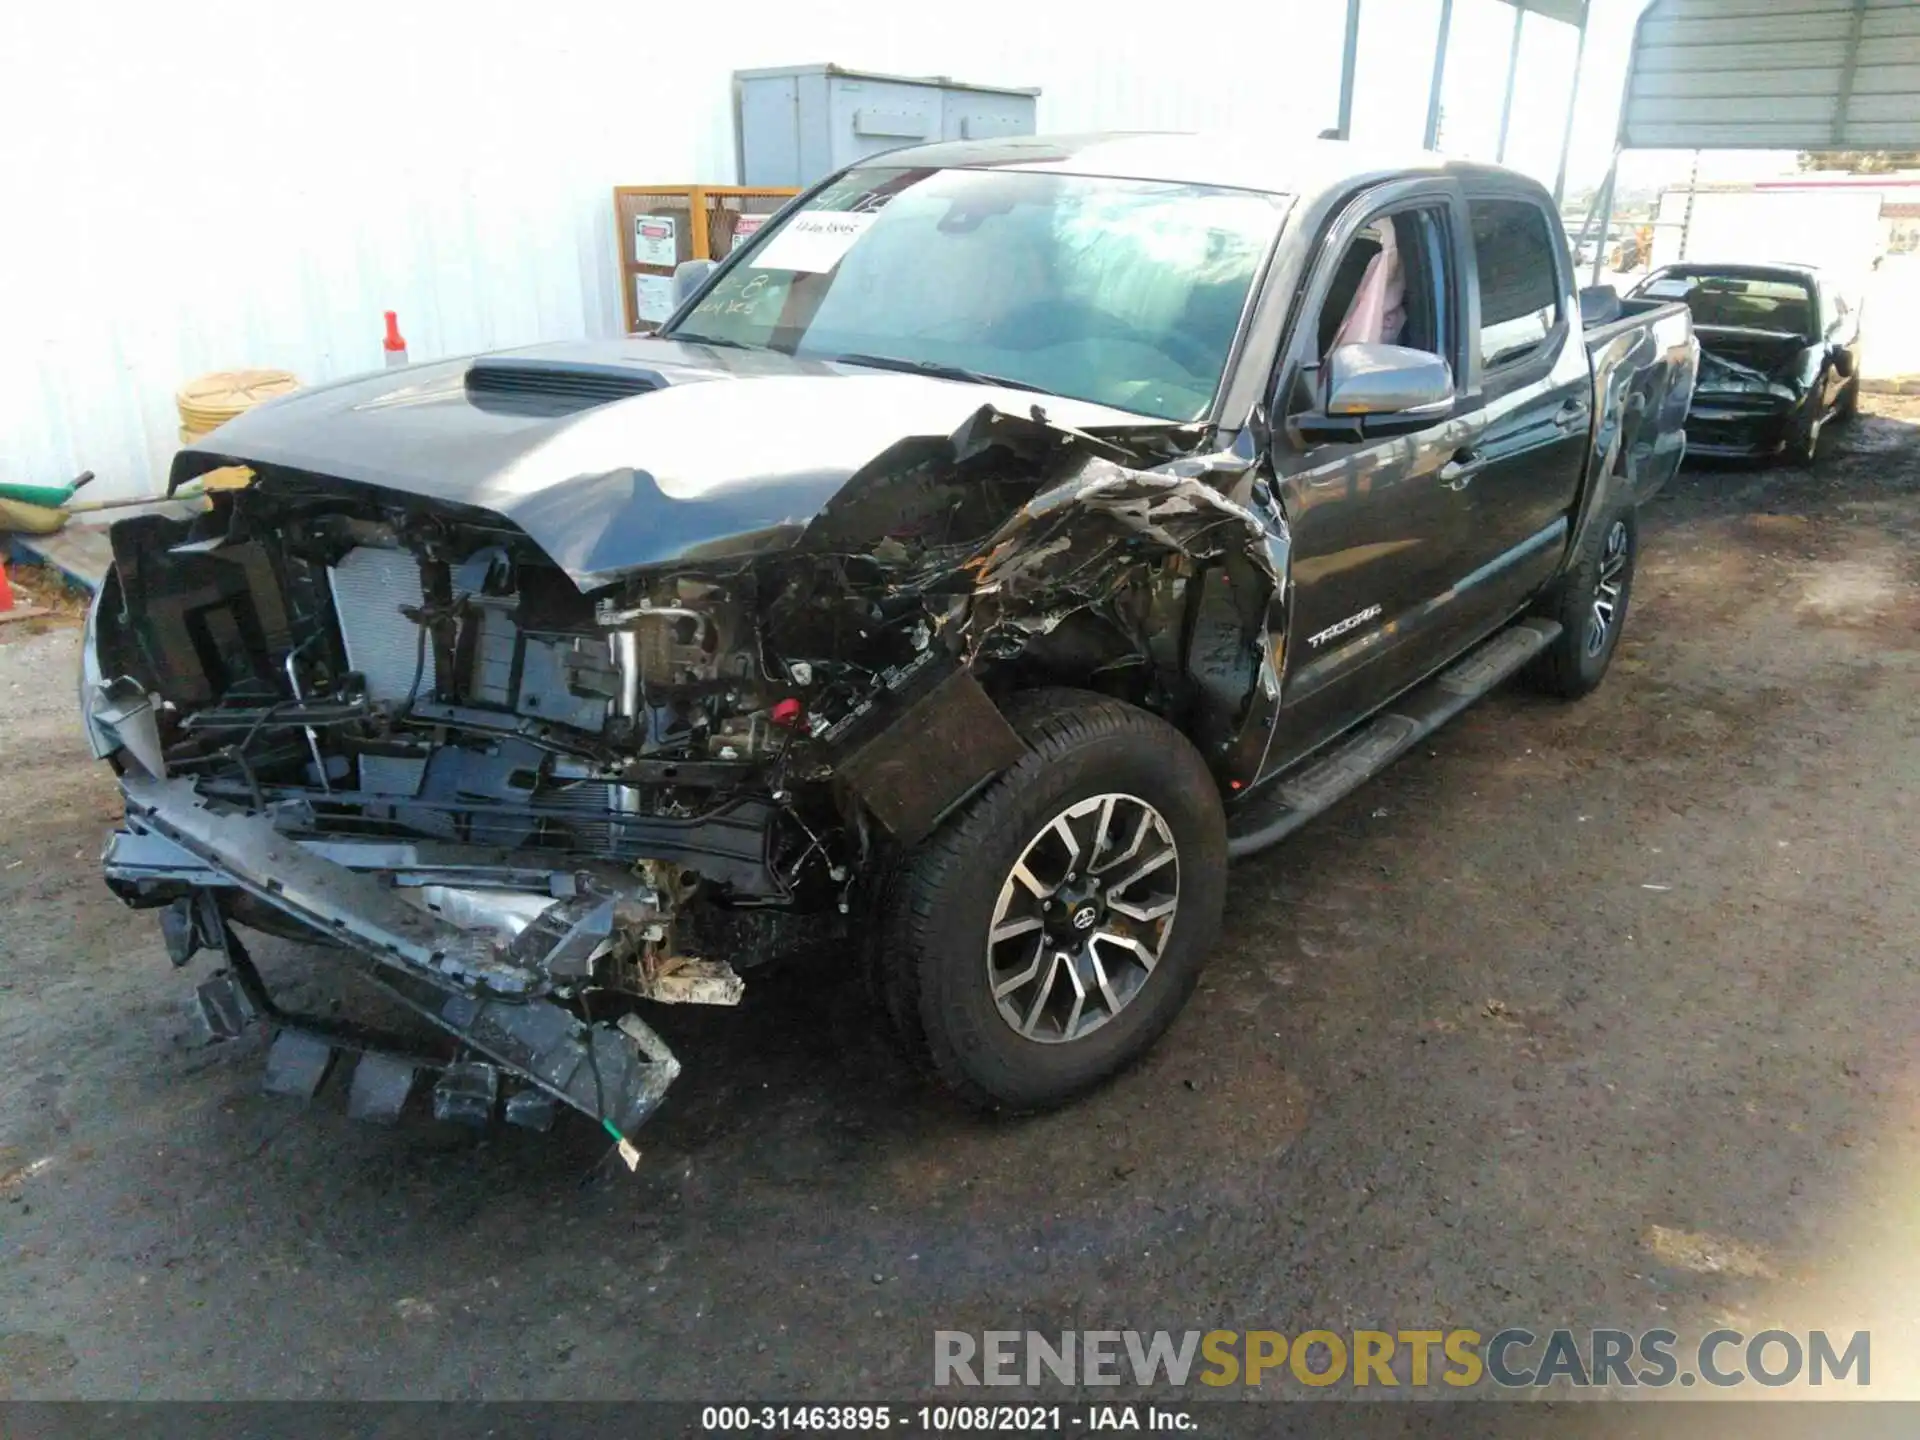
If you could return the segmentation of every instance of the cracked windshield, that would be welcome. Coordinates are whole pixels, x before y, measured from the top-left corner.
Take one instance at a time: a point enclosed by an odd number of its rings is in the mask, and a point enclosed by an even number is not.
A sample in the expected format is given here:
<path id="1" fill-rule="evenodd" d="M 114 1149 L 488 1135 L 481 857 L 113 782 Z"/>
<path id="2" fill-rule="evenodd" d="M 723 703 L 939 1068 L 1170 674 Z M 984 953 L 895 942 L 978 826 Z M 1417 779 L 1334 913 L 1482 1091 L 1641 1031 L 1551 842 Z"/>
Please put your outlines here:
<path id="1" fill-rule="evenodd" d="M 1212 403 L 1247 295 L 1282 222 L 1286 198 L 1238 189 L 990 170 L 862 168 L 823 191 L 777 229 L 768 230 L 671 333 L 680 340 L 771 348 L 807 356 L 998 383 L 1081 399 L 1163 419 L 1198 419 Z"/>

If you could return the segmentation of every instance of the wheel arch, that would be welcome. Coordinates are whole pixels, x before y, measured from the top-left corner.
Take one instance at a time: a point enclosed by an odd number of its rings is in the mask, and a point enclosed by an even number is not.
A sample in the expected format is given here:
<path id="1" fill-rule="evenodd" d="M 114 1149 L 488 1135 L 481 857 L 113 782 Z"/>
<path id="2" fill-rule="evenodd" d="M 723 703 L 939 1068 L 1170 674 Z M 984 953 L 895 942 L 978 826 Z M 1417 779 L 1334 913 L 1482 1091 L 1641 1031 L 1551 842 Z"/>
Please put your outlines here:
<path id="1" fill-rule="evenodd" d="M 1045 686 L 1010 696 L 1007 715 L 1030 745 L 1029 755 L 970 799 L 921 845 L 898 858 L 879 901 L 867 951 L 876 998 L 909 1055 L 966 1102 L 985 1109 L 1027 1111 L 1062 1103 L 1115 1073 L 1153 1043 L 1185 1002 L 1218 932 L 1226 885 L 1226 832 L 1219 796 L 1196 782 L 1205 772 L 1199 756 L 1158 717 L 1099 693 Z M 997 896 L 1009 878 L 1002 863 L 1017 863 L 1065 804 L 1079 803 L 1103 789 L 1144 797 L 1179 834 L 1180 918 L 1156 968 L 1170 972 L 1150 996 L 1130 1002 L 1121 1019 L 1072 1044 L 1038 1045 L 1009 1028 L 992 991 L 990 940 Z"/>
<path id="2" fill-rule="evenodd" d="M 1284 591 L 1235 550 L 1200 559 L 1175 547 L 1142 541 L 1131 558 L 1127 576 L 1096 601 L 1056 614 L 1041 606 L 1005 619 L 1024 636 L 1017 649 L 980 658 L 975 671 L 1003 709 L 1022 693 L 1065 688 L 1124 701 L 1171 723 L 1198 749 L 1224 790 L 1231 779 L 1250 780 L 1266 747 L 1271 712 L 1278 699 L 1278 668 L 1286 611 Z"/>

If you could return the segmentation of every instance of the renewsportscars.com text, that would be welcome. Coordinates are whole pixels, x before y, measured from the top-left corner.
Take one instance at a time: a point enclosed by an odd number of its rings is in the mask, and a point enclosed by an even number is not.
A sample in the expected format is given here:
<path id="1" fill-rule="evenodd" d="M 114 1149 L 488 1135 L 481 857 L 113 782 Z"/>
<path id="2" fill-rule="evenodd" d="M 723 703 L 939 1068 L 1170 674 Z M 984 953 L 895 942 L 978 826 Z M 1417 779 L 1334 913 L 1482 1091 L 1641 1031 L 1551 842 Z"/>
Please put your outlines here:
<path id="1" fill-rule="evenodd" d="M 1844 1384 L 1864 1388 L 1870 1384 L 1870 1333 L 1713 1330 L 1687 1346 L 1673 1330 L 1535 1330 L 1510 1326 L 1486 1335 L 1473 1329 L 1305 1331 L 1292 1336 L 1272 1330 L 1226 1331 L 935 1331 L 934 1386 L 1118 1386 L 1348 1385 L 1357 1389 L 1495 1386 L 1506 1388 L 1587 1387 L 1716 1387 Z"/>

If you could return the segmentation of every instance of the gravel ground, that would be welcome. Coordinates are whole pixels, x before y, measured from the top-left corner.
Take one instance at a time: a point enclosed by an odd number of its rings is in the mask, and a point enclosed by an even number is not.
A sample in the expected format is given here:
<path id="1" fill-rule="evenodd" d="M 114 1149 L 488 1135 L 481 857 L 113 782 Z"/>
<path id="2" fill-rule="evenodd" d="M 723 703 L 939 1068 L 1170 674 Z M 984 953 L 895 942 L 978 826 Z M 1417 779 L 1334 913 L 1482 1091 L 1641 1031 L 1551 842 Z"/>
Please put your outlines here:
<path id="1" fill-rule="evenodd" d="M 978 1121 L 917 1084 L 871 1039 L 852 986 L 818 965 L 754 979 L 738 1014 L 671 1014 L 662 1025 L 688 1068 L 628 1177 L 584 1124 L 479 1137 L 414 1114 L 390 1131 L 348 1122 L 337 1080 L 308 1107 L 259 1095 L 259 1042 L 200 1047 L 183 1010 L 194 978 L 170 972 L 152 918 L 123 910 L 99 885 L 94 858 L 117 809 L 108 774 L 85 757 L 73 713 L 74 630 L 0 637 L 0 1253 L 0 1394 L 108 1397 L 904 1397 L 928 1386 L 934 1329 L 1616 1326 L 1873 1326 L 1874 1393 L 1920 1393 L 1911 1371 L 1920 1264 L 1915 1133 L 1920 1114 L 1920 894 L 1912 841 L 1920 781 L 1915 671 L 1920 603 L 1920 401 L 1881 399 L 1815 471 L 1689 472 L 1649 511 L 1629 633 L 1606 686 L 1574 707 L 1507 692 L 1492 698 L 1280 850 L 1236 869 L 1224 942 L 1194 1003 L 1148 1062 L 1070 1111 L 1020 1123 Z M 269 977 L 302 991 L 312 952 L 262 940 Z"/>

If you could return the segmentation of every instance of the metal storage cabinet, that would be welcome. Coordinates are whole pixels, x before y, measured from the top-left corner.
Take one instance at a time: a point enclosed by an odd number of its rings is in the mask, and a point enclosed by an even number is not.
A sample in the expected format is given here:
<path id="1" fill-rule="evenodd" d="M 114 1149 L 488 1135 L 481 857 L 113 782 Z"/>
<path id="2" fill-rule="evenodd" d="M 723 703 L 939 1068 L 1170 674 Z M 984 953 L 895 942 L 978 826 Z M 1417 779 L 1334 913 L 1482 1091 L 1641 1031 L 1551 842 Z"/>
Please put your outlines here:
<path id="1" fill-rule="evenodd" d="M 938 140 L 986 139 L 1034 133 L 1038 88 L 979 87 L 939 77 L 912 78 L 850 71 L 829 63 L 735 72 L 736 130 L 740 183 L 747 186 L 807 186 L 860 157 L 909 145 Z"/>

